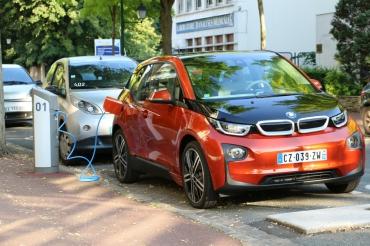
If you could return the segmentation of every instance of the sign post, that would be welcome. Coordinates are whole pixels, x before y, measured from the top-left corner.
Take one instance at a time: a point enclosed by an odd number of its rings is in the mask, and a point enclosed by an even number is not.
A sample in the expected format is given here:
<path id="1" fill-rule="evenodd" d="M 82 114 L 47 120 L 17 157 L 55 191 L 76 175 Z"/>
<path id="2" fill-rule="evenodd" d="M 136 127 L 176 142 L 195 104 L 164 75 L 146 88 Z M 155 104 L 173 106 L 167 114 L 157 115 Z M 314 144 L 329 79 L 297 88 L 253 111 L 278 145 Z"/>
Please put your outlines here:
<path id="1" fill-rule="evenodd" d="M 94 45 L 95 55 L 98 56 L 113 55 L 112 50 L 112 39 L 95 39 L 94 41 Z M 114 46 L 114 55 L 119 55 L 121 54 L 121 50 L 120 39 L 115 39 Z"/>

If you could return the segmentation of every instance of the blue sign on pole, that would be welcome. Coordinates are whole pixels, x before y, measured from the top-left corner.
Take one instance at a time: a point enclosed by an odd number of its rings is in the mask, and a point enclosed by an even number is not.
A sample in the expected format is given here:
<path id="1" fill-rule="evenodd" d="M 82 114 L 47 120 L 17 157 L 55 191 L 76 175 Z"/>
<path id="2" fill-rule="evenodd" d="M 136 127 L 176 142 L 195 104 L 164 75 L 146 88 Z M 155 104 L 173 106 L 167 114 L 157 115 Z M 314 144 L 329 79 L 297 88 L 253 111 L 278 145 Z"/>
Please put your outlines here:
<path id="1" fill-rule="evenodd" d="M 94 43 L 95 49 L 95 55 L 99 56 L 112 55 L 112 40 L 110 39 L 95 39 Z M 119 55 L 121 54 L 120 49 L 120 41 L 119 39 L 115 39 L 114 52 L 115 55 Z"/>

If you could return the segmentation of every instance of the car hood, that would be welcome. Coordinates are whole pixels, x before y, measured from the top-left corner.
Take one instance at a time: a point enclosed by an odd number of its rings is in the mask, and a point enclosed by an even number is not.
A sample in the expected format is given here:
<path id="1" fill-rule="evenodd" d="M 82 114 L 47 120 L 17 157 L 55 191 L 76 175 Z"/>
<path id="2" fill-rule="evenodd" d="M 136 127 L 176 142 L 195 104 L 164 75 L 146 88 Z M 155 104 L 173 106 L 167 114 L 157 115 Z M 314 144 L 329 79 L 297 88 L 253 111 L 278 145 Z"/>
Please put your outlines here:
<path id="1" fill-rule="evenodd" d="M 105 98 L 108 96 L 115 98 L 117 98 L 122 90 L 123 89 L 119 89 L 113 88 L 115 89 L 109 89 L 89 90 L 73 90 L 71 91 L 71 95 L 75 97 L 94 104 L 97 105 L 102 108 Z"/>
<path id="2" fill-rule="evenodd" d="M 245 124 L 255 124 L 259 121 L 266 120 L 289 119 L 296 122 L 299 118 L 315 116 L 334 116 L 342 112 L 343 109 L 335 98 L 324 93 L 320 93 L 316 94 L 294 95 L 273 97 L 255 98 L 240 99 L 220 100 L 203 100 L 197 102 L 197 109 L 207 116 L 223 121 Z M 296 113 L 294 118 L 288 118 L 287 113 L 290 112 Z"/>
<path id="3" fill-rule="evenodd" d="M 32 88 L 36 86 L 35 84 L 24 84 L 20 85 L 4 85 L 4 100 L 13 100 L 26 99 L 26 98 L 30 100 L 31 98 L 31 92 Z"/>

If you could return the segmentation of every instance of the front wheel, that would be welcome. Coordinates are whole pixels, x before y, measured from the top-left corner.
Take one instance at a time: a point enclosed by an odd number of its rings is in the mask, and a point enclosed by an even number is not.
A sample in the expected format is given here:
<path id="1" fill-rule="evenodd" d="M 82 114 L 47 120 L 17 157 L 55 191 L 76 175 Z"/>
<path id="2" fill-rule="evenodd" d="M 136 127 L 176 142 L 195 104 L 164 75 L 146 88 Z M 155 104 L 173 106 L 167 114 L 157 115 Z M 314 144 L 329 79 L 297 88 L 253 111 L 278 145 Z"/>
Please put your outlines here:
<path id="1" fill-rule="evenodd" d="M 132 168 L 132 161 L 130 161 L 130 157 L 126 139 L 125 138 L 123 134 L 122 130 L 118 130 L 114 133 L 113 138 L 113 144 L 112 148 L 113 160 L 114 169 L 116 177 L 121 183 L 129 183 L 134 182 L 138 179 L 138 175 Z"/>
<path id="2" fill-rule="evenodd" d="M 214 207 L 217 203 L 218 195 L 213 189 L 211 178 L 207 163 L 200 145 L 194 141 L 187 144 L 182 154 L 182 168 L 183 184 L 185 193 L 188 200 L 191 205 L 196 208 L 207 208 Z"/>
<path id="3" fill-rule="evenodd" d="M 68 159 L 68 157 L 70 154 L 72 150 L 73 146 L 73 141 L 70 135 L 67 134 L 63 132 L 60 132 L 59 135 L 59 155 L 61 160 L 64 165 L 72 165 L 76 164 L 76 161 L 73 159 Z M 66 131 L 67 131 L 65 127 L 61 130 Z"/>
<path id="4" fill-rule="evenodd" d="M 351 192 L 356 189 L 360 181 L 360 178 L 359 178 L 357 179 L 356 179 L 347 183 L 338 184 L 334 183 L 327 183 L 326 185 L 328 189 L 332 192 L 337 193 L 347 193 Z"/>

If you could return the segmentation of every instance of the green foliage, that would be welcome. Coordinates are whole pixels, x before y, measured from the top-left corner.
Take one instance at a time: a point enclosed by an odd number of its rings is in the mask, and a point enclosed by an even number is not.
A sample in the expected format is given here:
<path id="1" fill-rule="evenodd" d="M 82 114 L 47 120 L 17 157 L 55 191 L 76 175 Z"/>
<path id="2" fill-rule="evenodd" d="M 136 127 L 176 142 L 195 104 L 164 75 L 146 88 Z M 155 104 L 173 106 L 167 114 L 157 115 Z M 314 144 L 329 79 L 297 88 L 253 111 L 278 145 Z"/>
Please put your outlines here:
<path id="1" fill-rule="evenodd" d="M 370 0 L 340 0 L 336 6 L 336 10 L 332 24 L 333 27 L 331 31 L 334 37 L 338 41 L 337 48 L 338 52 L 336 55 L 337 60 L 341 63 L 342 70 L 349 74 L 353 82 L 363 86 L 368 82 L 370 82 L 369 76 L 370 64 L 369 60 L 370 54 L 369 42 L 370 38 Z"/>
<path id="2" fill-rule="evenodd" d="M 335 96 L 358 96 L 362 87 L 362 86 L 357 84 L 353 82 L 352 78 L 347 74 L 337 69 L 330 69 L 319 67 L 307 67 L 302 69 L 309 77 L 320 81 L 325 89 L 327 93 L 331 94 Z"/>
<path id="3" fill-rule="evenodd" d="M 97 20 L 93 20 L 89 18 L 81 18 L 80 9 L 82 5 L 82 0 L 70 0 L 66 1 L 54 0 L 16 0 L 10 1 L 4 0 L 0 0 L 0 5 L 3 6 L 0 10 L 1 21 L 0 30 L 3 34 L 3 38 L 11 38 L 12 42 L 11 47 L 5 45 L 4 58 L 5 62 L 13 62 L 22 64 L 26 66 L 38 65 L 43 63 L 50 64 L 58 58 L 69 56 L 93 54 L 93 40 L 100 32 L 98 28 L 99 24 Z"/>
<path id="4" fill-rule="evenodd" d="M 144 60 L 149 58 L 153 56 L 159 55 L 159 48 L 158 48 L 161 38 L 159 34 L 158 34 L 153 26 L 153 21 L 148 18 L 141 23 L 136 24 L 131 26 L 126 30 L 125 35 L 125 47 L 128 56 L 132 57 L 138 60 Z"/>
<path id="5" fill-rule="evenodd" d="M 330 70 L 325 77 L 325 83 L 324 81 L 326 91 L 330 94 L 340 96 L 357 96 L 359 95 L 362 88 L 363 87 L 359 85 L 355 83 L 354 83 L 350 76 L 347 75 L 349 74 L 344 73 L 339 70 Z"/>

